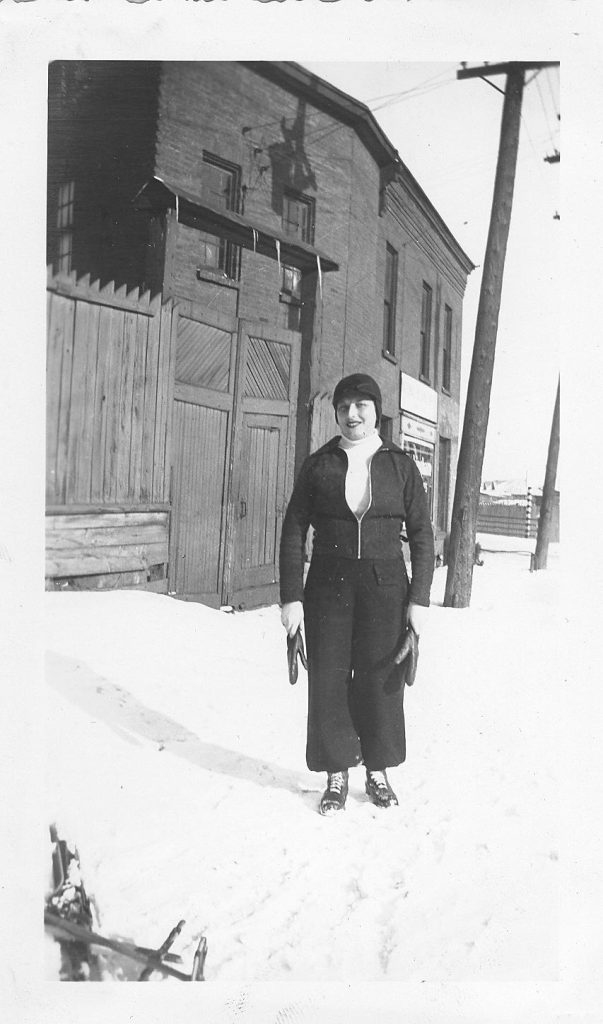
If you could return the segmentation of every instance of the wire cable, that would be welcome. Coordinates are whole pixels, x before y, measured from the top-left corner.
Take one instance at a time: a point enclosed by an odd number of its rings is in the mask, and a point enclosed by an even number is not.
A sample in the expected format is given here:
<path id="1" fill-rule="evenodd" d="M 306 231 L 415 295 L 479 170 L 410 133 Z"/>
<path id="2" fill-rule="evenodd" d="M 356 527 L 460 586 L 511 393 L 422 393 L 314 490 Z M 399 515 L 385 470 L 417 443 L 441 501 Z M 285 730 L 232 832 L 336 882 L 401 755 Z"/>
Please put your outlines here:
<path id="1" fill-rule="evenodd" d="M 540 98 L 545 118 L 549 132 L 550 141 L 554 148 L 553 132 L 550 126 L 549 115 L 544 101 L 544 97 L 541 88 L 539 79 L 537 77 L 536 82 L 537 90 Z"/>

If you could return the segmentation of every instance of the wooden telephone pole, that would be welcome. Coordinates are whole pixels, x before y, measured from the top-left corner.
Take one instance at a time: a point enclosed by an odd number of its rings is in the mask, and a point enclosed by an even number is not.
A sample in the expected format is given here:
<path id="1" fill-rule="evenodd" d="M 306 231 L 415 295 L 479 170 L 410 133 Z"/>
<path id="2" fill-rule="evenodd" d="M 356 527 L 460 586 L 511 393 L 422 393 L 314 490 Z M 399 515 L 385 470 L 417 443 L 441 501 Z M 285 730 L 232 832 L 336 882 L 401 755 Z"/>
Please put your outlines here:
<path id="1" fill-rule="evenodd" d="M 525 70 L 553 65 L 558 62 L 511 62 L 463 69 L 457 72 L 457 79 L 506 75 L 499 148 L 491 213 L 477 315 L 474 345 L 458 464 L 452 516 L 444 606 L 465 608 L 470 604 L 479 495 L 489 413 L 489 408 L 505 258 L 511 214 L 517 157 Z"/>
<path id="2" fill-rule="evenodd" d="M 547 569 L 548 549 L 552 531 L 555 488 L 560 442 L 560 385 L 558 381 L 556 397 L 551 430 L 541 504 L 536 545 L 533 561 L 534 570 Z"/>

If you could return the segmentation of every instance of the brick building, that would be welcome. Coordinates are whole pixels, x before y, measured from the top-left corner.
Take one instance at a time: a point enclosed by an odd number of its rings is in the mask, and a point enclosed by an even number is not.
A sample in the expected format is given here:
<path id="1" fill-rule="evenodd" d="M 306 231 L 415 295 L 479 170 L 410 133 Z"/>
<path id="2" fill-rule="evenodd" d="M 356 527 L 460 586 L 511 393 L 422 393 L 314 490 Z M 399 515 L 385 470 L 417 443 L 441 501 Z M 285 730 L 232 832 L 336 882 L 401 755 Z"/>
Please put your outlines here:
<path id="1" fill-rule="evenodd" d="M 360 369 L 372 374 L 382 386 L 385 431 L 417 458 L 428 491 L 439 553 L 448 527 L 458 443 L 462 298 L 472 264 L 366 107 L 293 62 L 91 62 L 57 62 L 50 67 L 48 260 L 57 282 L 82 275 L 161 293 L 176 309 L 173 373 L 169 385 L 169 551 L 165 588 L 181 597 L 246 606 L 276 600 L 276 553 L 284 505 L 301 459 L 336 430 L 329 396 L 340 376 Z M 70 493 L 51 499 L 50 504 L 68 513 Z M 110 501 L 94 506 L 110 514 Z"/>

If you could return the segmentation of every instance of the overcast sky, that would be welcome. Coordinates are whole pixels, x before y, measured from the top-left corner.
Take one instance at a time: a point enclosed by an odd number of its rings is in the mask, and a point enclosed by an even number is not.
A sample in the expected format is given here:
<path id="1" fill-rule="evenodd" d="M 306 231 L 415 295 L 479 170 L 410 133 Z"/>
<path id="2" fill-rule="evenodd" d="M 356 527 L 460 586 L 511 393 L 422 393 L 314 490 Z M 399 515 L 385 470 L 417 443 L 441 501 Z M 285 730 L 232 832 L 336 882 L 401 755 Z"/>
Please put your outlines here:
<path id="1" fill-rule="evenodd" d="M 527 72 L 511 228 L 507 253 L 483 478 L 525 478 L 536 487 L 543 482 L 559 366 L 560 283 L 559 278 L 560 223 L 554 216 L 559 209 L 559 166 L 543 159 L 559 148 L 559 68 L 549 68 L 532 78 L 533 72 Z M 464 305 L 462 392 L 465 396 L 473 343 L 481 274 L 489 222 L 501 120 L 503 95 L 481 79 L 456 80 L 457 63 L 348 62 L 304 62 L 304 66 L 368 105 L 400 155 L 478 269 L 470 275 Z M 504 76 L 489 79 L 500 88 L 504 88 Z"/>

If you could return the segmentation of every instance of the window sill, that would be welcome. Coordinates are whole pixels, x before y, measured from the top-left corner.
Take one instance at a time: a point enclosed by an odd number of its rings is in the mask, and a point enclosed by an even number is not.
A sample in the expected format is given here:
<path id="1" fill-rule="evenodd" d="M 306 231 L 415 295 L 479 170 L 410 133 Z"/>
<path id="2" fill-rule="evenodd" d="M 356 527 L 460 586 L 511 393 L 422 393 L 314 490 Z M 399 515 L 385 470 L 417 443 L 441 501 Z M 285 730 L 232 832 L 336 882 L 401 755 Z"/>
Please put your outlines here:
<path id="1" fill-rule="evenodd" d="M 386 350 L 382 350 L 382 357 L 396 366 L 398 363 L 398 358 L 393 354 Z"/>
<path id="2" fill-rule="evenodd" d="M 452 397 L 452 394 L 451 389 L 443 386 L 441 388 L 442 393 L 449 397 Z"/>
<path id="3" fill-rule="evenodd" d="M 431 383 L 430 379 L 422 374 L 419 374 L 419 380 L 427 385 L 431 387 Z"/>
<path id="4" fill-rule="evenodd" d="M 279 295 L 279 301 L 293 307 L 298 308 L 302 308 L 302 300 L 294 298 L 286 293 L 280 292 Z"/>
<path id="5" fill-rule="evenodd" d="M 227 288 L 237 289 L 239 285 L 235 279 L 229 277 L 222 271 L 209 267 L 200 266 L 196 268 L 196 276 L 197 280 L 211 282 Z"/>

